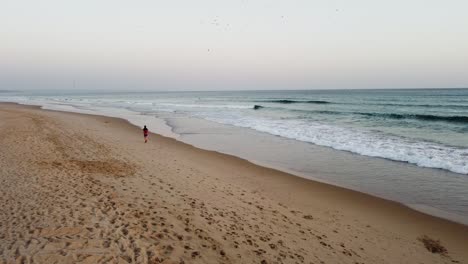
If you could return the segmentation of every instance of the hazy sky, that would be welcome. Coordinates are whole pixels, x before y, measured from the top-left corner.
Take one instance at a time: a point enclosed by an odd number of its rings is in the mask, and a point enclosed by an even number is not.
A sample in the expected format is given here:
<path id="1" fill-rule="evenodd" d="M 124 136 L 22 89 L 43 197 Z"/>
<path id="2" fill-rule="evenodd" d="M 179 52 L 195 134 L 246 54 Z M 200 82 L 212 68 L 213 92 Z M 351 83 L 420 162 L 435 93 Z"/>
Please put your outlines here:
<path id="1" fill-rule="evenodd" d="M 146 0 L 0 0 L 0 90 L 37 89 L 72 89 L 74 80 L 79 89 L 154 90 L 292 89 L 371 88 L 468 87 L 468 0 L 395 0 L 390 1 L 368 0 L 339 1 L 329 0 L 204 0 L 190 1 L 168 0 L 164 1 Z"/>

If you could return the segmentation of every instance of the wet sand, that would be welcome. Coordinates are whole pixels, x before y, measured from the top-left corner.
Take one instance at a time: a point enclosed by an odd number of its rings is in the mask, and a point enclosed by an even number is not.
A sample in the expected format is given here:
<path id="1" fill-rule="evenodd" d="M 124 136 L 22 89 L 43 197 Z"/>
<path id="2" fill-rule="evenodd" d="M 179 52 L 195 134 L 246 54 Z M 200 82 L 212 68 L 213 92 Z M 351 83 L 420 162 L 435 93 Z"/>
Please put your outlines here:
<path id="1" fill-rule="evenodd" d="M 159 135 L 150 135 L 150 143 L 144 144 L 141 129 L 121 119 L 51 111 L 12 104 L 0 104 L 0 200 L 2 207 L 0 214 L 0 263 L 188 263 L 468 263 L 468 227 L 418 212 L 396 203 L 353 191 L 305 179 L 256 165 L 240 158 L 201 149 Z M 448 250 L 445 254 L 430 253 L 419 239 L 424 236 L 437 240 Z"/>

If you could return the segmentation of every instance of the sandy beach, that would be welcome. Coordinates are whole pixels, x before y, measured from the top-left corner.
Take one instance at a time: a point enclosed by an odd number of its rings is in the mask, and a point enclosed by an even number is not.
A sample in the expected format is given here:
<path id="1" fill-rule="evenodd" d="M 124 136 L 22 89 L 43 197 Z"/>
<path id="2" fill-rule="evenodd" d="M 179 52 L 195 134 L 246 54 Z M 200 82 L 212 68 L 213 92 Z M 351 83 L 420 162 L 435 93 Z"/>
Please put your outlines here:
<path id="1" fill-rule="evenodd" d="M 468 226 L 420 213 L 400 204 L 357 192 L 305 179 L 279 171 L 259 166 L 242 159 L 211 151 L 202 150 L 176 140 L 152 134 L 148 143 L 144 143 L 141 129 L 121 119 L 43 110 L 38 108 L 2 103 L 0 107 L 0 216 L 0 263 L 468 263 Z M 438 242 L 440 252 L 432 253 L 425 247 L 432 239 Z"/>

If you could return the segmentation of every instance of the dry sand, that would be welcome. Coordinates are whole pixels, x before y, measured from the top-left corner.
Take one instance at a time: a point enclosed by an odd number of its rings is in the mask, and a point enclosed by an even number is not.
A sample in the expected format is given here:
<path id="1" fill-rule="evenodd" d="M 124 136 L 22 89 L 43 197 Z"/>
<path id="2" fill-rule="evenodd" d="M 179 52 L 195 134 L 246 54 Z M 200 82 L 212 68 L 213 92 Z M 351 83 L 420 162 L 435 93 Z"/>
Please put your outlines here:
<path id="1" fill-rule="evenodd" d="M 399 204 L 341 188 L 307 180 L 285 173 L 255 165 L 247 161 L 227 155 L 201 150 L 173 139 L 151 135 L 149 144 L 144 144 L 141 130 L 120 119 L 41 110 L 12 104 L 0 104 L 0 257 L 0 263 L 265 263 L 468 263 L 468 227 L 420 213 Z M 430 253 L 419 239 L 424 235 L 437 240 L 449 251 L 444 254 Z"/>

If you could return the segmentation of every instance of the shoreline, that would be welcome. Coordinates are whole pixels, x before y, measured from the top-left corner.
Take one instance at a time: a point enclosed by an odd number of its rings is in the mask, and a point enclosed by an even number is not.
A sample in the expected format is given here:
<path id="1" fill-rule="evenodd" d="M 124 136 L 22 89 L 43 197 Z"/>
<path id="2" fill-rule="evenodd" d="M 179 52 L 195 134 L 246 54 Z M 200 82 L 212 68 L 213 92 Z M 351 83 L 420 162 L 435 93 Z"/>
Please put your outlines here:
<path id="1" fill-rule="evenodd" d="M 272 211 L 278 211 L 283 206 L 295 209 L 283 211 L 295 216 L 303 214 L 302 220 L 308 218 L 307 212 L 318 212 L 324 223 L 329 221 L 327 217 L 335 219 L 338 226 L 350 228 L 354 222 L 360 223 L 359 229 L 367 230 L 359 233 L 365 235 L 368 229 L 376 229 L 369 233 L 395 232 L 403 236 L 405 241 L 408 237 L 414 237 L 414 247 L 421 248 L 421 255 L 425 249 L 417 243 L 417 238 L 427 234 L 441 240 L 447 247 L 450 253 L 454 252 L 456 261 L 467 259 L 467 253 L 462 250 L 468 243 L 468 226 L 455 222 L 420 212 L 400 203 L 353 190 L 308 179 L 275 169 L 260 166 L 245 159 L 215 151 L 201 149 L 173 138 L 152 134 L 148 146 L 157 145 L 159 151 L 165 149 L 180 155 L 180 157 L 189 156 L 181 166 L 185 168 L 188 164 L 208 175 L 228 174 L 231 176 L 218 176 L 226 187 L 233 185 L 243 190 L 249 190 L 253 198 L 259 196 L 266 200 L 269 207 L 278 202 L 279 207 Z M 109 133 L 98 126 L 102 123 L 104 127 L 112 123 L 112 130 L 121 129 L 115 134 L 129 135 L 140 130 L 137 126 L 132 124 L 127 120 L 120 118 L 43 109 L 39 106 L 27 106 L 14 103 L 0 103 L 0 113 L 9 108 L 19 112 L 23 111 L 58 119 L 63 124 L 68 124 L 65 119 L 77 119 L 83 124 L 88 121 L 93 124 L 90 134 Z M 437 255 L 430 254 L 423 257 L 437 257 L 437 261 L 445 262 L 443 258 L 439 259 Z M 243 195 L 231 194 L 239 199 L 247 194 L 242 191 Z M 205 181 L 214 181 L 213 177 L 206 177 Z M 262 201 L 258 201 L 261 208 L 266 208 Z M 206 197 L 202 201 L 207 203 L 212 201 Z M 128 151 L 133 151 L 133 146 L 127 146 Z M 135 159 L 135 163 L 148 164 Z M 112 135 L 117 140 L 121 140 L 116 135 Z M 187 178 L 196 177 L 190 174 Z M 305 213 L 294 213 L 297 210 Z M 105 143 L 112 145 L 110 141 Z M 300 226 L 306 224 L 301 222 Z M 360 254 L 350 254 L 354 256 Z"/>

